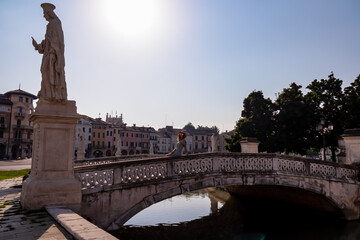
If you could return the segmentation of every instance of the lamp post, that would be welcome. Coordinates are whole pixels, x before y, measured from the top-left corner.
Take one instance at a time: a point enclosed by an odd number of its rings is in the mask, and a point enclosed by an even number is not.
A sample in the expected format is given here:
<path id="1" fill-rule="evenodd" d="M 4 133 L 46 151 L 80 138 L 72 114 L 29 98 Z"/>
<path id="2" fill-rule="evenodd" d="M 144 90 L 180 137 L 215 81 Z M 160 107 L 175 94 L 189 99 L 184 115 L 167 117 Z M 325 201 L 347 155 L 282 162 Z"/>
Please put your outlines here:
<path id="1" fill-rule="evenodd" d="M 326 158 L 326 150 L 325 148 L 326 144 L 325 135 L 329 133 L 333 130 L 334 127 L 332 123 L 331 122 L 327 122 L 323 119 L 321 119 L 319 123 L 316 126 L 316 130 L 322 135 L 323 141 L 323 159 L 325 162 Z"/>

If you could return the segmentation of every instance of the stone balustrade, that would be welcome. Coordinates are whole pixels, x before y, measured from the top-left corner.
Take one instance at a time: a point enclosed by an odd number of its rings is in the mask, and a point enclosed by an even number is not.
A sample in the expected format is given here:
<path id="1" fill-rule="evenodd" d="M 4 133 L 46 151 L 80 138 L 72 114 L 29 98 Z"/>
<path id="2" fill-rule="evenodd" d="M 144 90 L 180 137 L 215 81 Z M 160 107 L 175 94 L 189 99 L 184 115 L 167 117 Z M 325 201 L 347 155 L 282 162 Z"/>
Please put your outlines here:
<path id="1" fill-rule="evenodd" d="M 195 176 L 233 174 L 246 174 L 277 175 L 302 176 L 344 182 L 349 182 L 354 183 L 358 181 L 358 168 L 354 166 L 342 165 L 335 163 L 304 158 L 273 154 L 215 153 L 206 153 L 179 157 L 169 158 L 151 158 L 109 162 L 103 161 L 102 164 L 89 164 L 85 166 L 75 166 L 75 176 L 81 183 L 82 191 L 91 192 L 104 191 L 103 187 L 125 188 L 140 184 L 151 184 L 155 181 L 167 181 L 171 180 L 184 179 Z M 101 162 L 101 159 L 98 160 L 94 159 L 94 162 Z"/>

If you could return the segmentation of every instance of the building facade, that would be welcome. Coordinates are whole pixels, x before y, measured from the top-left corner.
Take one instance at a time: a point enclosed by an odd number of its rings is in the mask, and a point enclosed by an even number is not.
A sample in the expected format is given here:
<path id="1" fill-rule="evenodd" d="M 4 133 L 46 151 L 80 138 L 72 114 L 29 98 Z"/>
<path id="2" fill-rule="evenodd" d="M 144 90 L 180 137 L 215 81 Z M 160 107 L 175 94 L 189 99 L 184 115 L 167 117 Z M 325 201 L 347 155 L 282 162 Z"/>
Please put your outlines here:
<path id="1" fill-rule="evenodd" d="M 31 114 L 34 112 L 33 101 L 38 98 L 32 94 L 19 89 L 18 90 L 10 91 L 4 94 L 0 94 L 0 159 L 21 159 L 27 157 L 31 157 L 32 155 L 33 128 L 29 119 Z"/>

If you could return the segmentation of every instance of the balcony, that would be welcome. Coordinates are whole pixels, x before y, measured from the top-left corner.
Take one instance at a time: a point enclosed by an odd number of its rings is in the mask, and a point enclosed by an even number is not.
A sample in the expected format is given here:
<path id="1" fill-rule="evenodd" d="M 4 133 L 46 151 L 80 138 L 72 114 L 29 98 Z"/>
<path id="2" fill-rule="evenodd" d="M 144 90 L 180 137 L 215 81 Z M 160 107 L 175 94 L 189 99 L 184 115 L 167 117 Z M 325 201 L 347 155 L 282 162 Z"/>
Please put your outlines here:
<path id="1" fill-rule="evenodd" d="M 15 118 L 17 119 L 21 119 L 25 118 L 25 113 L 20 112 L 16 112 L 18 113 L 15 113 Z"/>
<path id="2" fill-rule="evenodd" d="M 33 141 L 30 139 L 16 138 L 11 140 L 16 143 L 22 143 L 27 144 L 25 143 L 30 143 Z"/>
<path id="3" fill-rule="evenodd" d="M 32 126 L 24 125 L 12 125 L 12 128 L 17 129 L 21 129 L 30 130 L 34 128 Z"/>

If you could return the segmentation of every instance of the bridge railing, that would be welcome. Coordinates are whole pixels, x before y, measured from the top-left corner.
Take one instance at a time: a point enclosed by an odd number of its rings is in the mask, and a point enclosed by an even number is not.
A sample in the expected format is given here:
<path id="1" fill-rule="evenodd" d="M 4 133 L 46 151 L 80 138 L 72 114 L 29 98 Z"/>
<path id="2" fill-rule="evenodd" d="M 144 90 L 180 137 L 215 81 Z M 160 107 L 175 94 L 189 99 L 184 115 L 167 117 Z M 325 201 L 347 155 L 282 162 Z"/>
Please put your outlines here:
<path id="1" fill-rule="evenodd" d="M 96 192 L 107 186 L 130 187 L 136 184 L 150 184 L 155 181 L 177 179 L 184 179 L 195 176 L 236 174 L 282 174 L 308 176 L 324 179 L 331 179 L 336 181 L 355 182 L 358 180 L 358 168 L 354 166 L 342 165 L 335 163 L 284 155 L 272 154 L 251 154 L 229 153 L 208 153 L 204 154 L 197 154 L 186 156 L 170 158 L 153 158 L 129 160 L 128 161 L 107 163 L 96 165 L 78 166 L 74 168 L 76 178 L 81 182 L 83 191 L 90 192 Z"/>
<path id="2" fill-rule="evenodd" d="M 95 158 L 88 158 L 80 160 L 76 160 L 74 163 L 74 166 L 81 166 L 96 165 L 103 164 L 120 162 L 134 160 L 147 159 L 152 158 L 156 158 L 156 155 L 140 154 L 138 155 L 116 156 L 111 156 Z"/>

